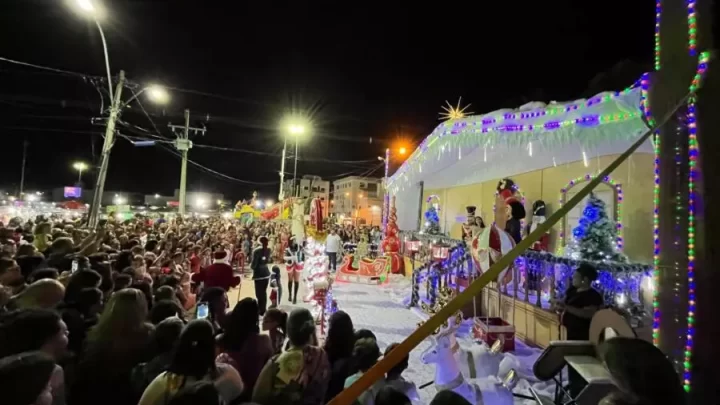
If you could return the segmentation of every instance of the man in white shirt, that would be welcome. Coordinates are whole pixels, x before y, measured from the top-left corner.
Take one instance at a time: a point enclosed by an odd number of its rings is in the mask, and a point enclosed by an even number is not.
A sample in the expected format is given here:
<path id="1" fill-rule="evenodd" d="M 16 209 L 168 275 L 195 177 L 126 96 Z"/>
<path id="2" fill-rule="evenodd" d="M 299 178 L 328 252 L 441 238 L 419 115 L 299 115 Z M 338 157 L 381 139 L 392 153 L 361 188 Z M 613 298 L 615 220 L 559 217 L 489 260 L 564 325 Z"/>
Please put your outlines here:
<path id="1" fill-rule="evenodd" d="M 329 258 L 329 265 L 333 272 L 336 271 L 337 254 L 340 250 L 341 244 L 341 239 L 336 233 L 335 229 L 331 229 L 330 233 L 326 239 L 326 244 L 325 251 Z"/>

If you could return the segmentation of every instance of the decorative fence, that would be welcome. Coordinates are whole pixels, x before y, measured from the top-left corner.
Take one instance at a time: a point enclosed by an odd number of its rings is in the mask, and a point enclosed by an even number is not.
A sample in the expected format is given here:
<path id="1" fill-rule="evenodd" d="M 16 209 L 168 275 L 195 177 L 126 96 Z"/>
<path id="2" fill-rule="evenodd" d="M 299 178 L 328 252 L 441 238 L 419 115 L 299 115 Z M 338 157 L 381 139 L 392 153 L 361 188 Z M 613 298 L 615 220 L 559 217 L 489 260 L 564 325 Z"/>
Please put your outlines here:
<path id="1" fill-rule="evenodd" d="M 419 250 L 415 255 L 414 292 L 413 303 L 426 303 L 426 308 L 435 306 L 439 295 L 443 290 L 446 294 L 448 289 L 460 292 L 478 276 L 469 252 L 464 242 L 441 235 L 427 235 L 404 231 L 401 235 L 401 253 L 407 257 L 412 256 L 406 250 L 406 240 L 417 240 L 421 242 Z M 506 283 L 491 283 L 486 287 L 501 294 L 546 310 L 550 309 L 552 299 L 562 299 L 571 285 L 573 271 L 584 262 L 547 253 L 527 250 L 514 261 L 512 282 Z M 608 262 L 591 262 L 598 271 L 598 278 L 592 286 L 603 295 L 606 305 L 627 313 L 633 318 L 640 319 L 651 310 L 652 294 L 652 266 L 643 264 L 624 264 Z M 450 247 L 447 259 L 437 261 L 433 257 L 433 247 L 439 244 Z"/>

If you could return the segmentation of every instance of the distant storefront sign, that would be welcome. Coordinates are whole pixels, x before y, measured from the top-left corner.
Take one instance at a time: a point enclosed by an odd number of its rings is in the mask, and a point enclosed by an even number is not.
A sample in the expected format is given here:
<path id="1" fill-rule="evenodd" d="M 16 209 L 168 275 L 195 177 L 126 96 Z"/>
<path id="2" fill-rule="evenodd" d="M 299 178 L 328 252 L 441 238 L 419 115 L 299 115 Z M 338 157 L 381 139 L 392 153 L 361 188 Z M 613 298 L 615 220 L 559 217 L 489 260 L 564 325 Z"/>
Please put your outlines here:
<path id="1" fill-rule="evenodd" d="M 82 193 L 82 189 L 79 187 L 64 187 L 64 198 L 81 198 Z"/>

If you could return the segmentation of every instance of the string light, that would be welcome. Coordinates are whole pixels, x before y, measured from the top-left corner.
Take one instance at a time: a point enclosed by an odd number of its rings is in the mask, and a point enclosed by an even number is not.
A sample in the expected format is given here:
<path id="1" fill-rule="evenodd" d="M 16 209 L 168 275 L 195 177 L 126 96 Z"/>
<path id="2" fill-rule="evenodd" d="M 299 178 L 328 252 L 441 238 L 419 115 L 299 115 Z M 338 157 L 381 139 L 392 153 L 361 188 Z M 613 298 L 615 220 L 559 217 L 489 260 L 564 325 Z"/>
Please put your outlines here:
<path id="1" fill-rule="evenodd" d="M 659 346 L 659 335 L 661 319 L 661 314 L 659 304 L 659 271 L 660 239 L 659 241 L 659 202 L 660 180 L 660 139 L 659 134 L 657 131 L 654 136 L 654 162 L 653 217 L 653 241 L 654 245 L 653 256 L 653 283 L 655 287 L 653 290 L 653 325 L 652 333 L 654 345 Z M 649 85 L 649 74 L 645 73 L 642 77 L 641 82 L 641 107 L 648 123 L 651 127 L 655 125 L 651 112 L 648 95 Z M 659 35 L 656 31 L 656 42 Z M 659 52 L 659 41 L 657 47 L 657 52 Z M 660 3 L 658 1 L 658 8 Z"/>
<path id="2" fill-rule="evenodd" d="M 699 153 L 697 146 L 697 127 L 695 111 L 696 98 L 694 94 L 689 98 L 687 113 L 688 137 L 688 164 L 689 168 L 688 191 L 688 239 L 687 244 L 688 266 L 687 270 L 688 288 L 688 304 L 686 341 L 683 364 L 684 371 L 683 376 L 683 387 L 686 392 L 691 391 L 692 359 L 694 345 L 695 305 L 695 282 L 694 278 L 695 264 L 695 227 L 696 203 L 695 183 L 697 176 L 697 161 Z M 699 58 L 697 71 L 690 86 L 690 91 L 694 93 L 702 85 L 702 80 L 706 72 L 709 59 L 709 52 L 702 52 Z M 694 2 L 688 3 L 689 23 L 691 14 L 694 25 Z M 691 47 L 693 37 L 691 36 Z"/>
<path id="3" fill-rule="evenodd" d="M 617 183 L 607 175 L 602 181 L 602 183 L 606 184 L 614 190 L 616 198 L 616 208 L 615 212 L 617 233 L 616 243 L 618 250 L 622 251 L 624 247 L 624 241 L 622 235 L 623 230 L 622 221 L 623 190 L 621 184 Z M 561 191 L 559 202 L 559 210 L 565 203 L 565 196 L 569 190 L 579 183 L 592 180 L 597 176 L 595 175 L 587 174 L 584 176 L 578 177 L 570 181 Z M 560 257 L 564 239 L 564 233 L 562 230 L 559 235 L 559 241 L 557 251 L 558 256 Z"/>
<path id="4" fill-rule="evenodd" d="M 510 132 L 549 132 L 577 125 L 584 126 L 595 126 L 610 123 L 618 123 L 636 118 L 641 114 L 632 112 L 621 112 L 613 114 L 589 114 L 566 120 L 549 120 L 544 122 L 523 124 L 522 121 L 535 120 L 541 117 L 551 116 L 580 111 L 585 108 L 612 101 L 635 91 L 635 85 L 620 92 L 609 93 L 596 96 L 582 103 L 557 106 L 550 106 L 543 109 L 513 113 L 505 113 L 492 116 L 471 116 L 458 120 L 453 120 L 442 123 L 420 144 L 416 152 L 398 170 L 396 174 L 401 175 L 417 167 L 420 162 L 427 158 L 425 152 L 442 137 L 452 136 L 449 140 L 458 145 L 479 142 L 490 144 L 487 140 L 474 135 L 481 134 L 498 134 Z"/>
<path id="5" fill-rule="evenodd" d="M 661 66 L 660 55 L 661 50 L 660 31 L 660 22 L 662 10 L 662 0 L 656 0 L 656 8 L 655 31 L 655 63 L 654 63 L 656 71 L 659 71 Z"/>
<path id="6" fill-rule="evenodd" d="M 696 56 L 697 48 L 696 50 L 697 42 L 697 35 L 696 14 L 695 12 L 696 0 L 687 0 L 688 18 L 688 44 L 689 54 L 692 56 Z"/>

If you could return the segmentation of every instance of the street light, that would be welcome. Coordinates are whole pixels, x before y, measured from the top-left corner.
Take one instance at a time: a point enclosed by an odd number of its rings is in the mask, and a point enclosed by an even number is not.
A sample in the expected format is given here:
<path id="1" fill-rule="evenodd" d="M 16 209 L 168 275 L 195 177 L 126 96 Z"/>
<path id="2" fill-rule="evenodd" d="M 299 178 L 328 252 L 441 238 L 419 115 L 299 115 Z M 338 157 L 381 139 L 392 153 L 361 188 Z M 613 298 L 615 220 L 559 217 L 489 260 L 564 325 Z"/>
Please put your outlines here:
<path id="1" fill-rule="evenodd" d="M 87 163 L 81 162 L 76 162 L 73 164 L 73 168 L 78 171 L 78 184 L 79 186 L 82 182 L 82 174 L 88 167 Z"/>
<path id="2" fill-rule="evenodd" d="M 92 202 L 88 217 L 88 225 L 92 228 L 97 227 L 100 217 L 100 207 L 109 163 L 110 153 L 114 142 L 116 122 L 124 107 L 147 89 L 151 101 L 164 102 L 168 99 L 167 95 L 163 95 L 158 86 L 149 86 L 136 93 L 128 102 L 122 103 L 121 95 L 125 82 L 125 72 L 120 70 L 115 92 L 113 86 L 107 42 L 100 21 L 105 14 L 102 6 L 91 0 L 74 0 L 74 8 L 93 20 L 100 34 L 102 42 L 108 86 L 108 93 L 111 101 L 110 105 L 101 157 L 101 162 L 97 178 Z"/>
<path id="3" fill-rule="evenodd" d="M 298 143 L 299 137 L 310 131 L 310 122 L 308 119 L 301 116 L 291 115 L 282 120 L 280 130 L 283 134 L 284 142 L 280 172 L 280 184 L 279 201 L 283 201 L 285 196 L 284 187 L 285 163 L 287 156 L 287 141 L 288 135 L 293 136 L 295 144 L 294 163 L 293 179 L 292 184 L 293 188 L 292 192 L 294 196 L 295 185 L 297 174 L 298 150 Z"/>
<path id="4" fill-rule="evenodd" d="M 269 199 L 265 201 L 265 206 L 268 207 L 272 206 L 274 204 L 273 200 Z"/>
<path id="5" fill-rule="evenodd" d="M 169 94 L 165 88 L 159 85 L 154 84 L 144 88 L 143 90 L 146 90 L 148 94 L 148 98 L 155 103 L 160 104 L 167 104 L 170 98 Z"/>

